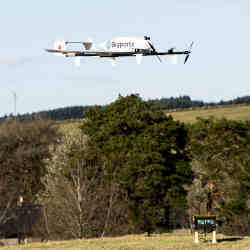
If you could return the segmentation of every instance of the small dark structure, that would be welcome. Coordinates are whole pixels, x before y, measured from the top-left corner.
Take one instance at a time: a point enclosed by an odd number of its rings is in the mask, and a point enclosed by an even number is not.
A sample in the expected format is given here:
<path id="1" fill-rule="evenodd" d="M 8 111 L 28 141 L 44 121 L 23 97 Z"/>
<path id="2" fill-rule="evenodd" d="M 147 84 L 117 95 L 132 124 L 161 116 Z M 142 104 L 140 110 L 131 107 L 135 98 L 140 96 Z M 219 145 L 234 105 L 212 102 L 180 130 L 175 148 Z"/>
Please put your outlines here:
<path id="1" fill-rule="evenodd" d="M 193 216 L 193 228 L 201 233 L 205 233 L 203 234 L 209 233 L 215 230 L 216 230 L 217 223 L 216 216 Z"/>
<path id="2" fill-rule="evenodd" d="M 206 234 L 209 233 L 213 232 L 213 234 L 212 243 L 216 243 L 216 228 L 218 224 L 216 218 L 216 216 L 193 216 L 193 222 L 192 226 L 195 232 L 195 238 L 194 242 L 197 243 L 199 242 L 198 235 L 198 233 L 203 234 L 201 233 L 205 234 L 205 238 L 206 238 Z"/>
<path id="3" fill-rule="evenodd" d="M 6 223 L 0 224 L 0 238 L 18 238 L 18 242 L 19 244 L 26 243 L 26 241 L 27 237 L 31 237 L 33 234 L 33 230 L 32 230 L 35 224 L 38 223 L 42 215 L 42 208 L 40 205 L 36 205 L 28 204 L 23 203 L 21 206 L 15 206 L 17 207 L 7 209 L 6 217 L 9 219 L 5 222 Z M 6 212 L 6 208 L 0 208 L 0 215 L 4 212 Z"/>

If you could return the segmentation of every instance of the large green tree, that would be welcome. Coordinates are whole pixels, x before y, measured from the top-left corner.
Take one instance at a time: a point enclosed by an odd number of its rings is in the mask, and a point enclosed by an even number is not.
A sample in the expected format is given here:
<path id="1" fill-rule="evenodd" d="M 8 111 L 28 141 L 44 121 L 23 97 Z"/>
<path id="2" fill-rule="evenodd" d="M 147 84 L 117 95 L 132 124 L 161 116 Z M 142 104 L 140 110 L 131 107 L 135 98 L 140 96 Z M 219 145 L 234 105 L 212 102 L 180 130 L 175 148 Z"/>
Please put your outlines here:
<path id="1" fill-rule="evenodd" d="M 88 137 L 89 154 L 101 162 L 102 170 L 107 181 L 111 183 L 118 183 L 120 187 L 124 192 L 128 200 L 132 218 L 142 229 L 150 234 L 161 217 L 162 212 L 168 213 L 169 206 L 183 206 L 185 203 L 185 194 L 184 185 L 192 182 L 192 172 L 189 166 L 189 161 L 185 149 L 187 142 L 187 131 L 182 123 L 173 120 L 172 116 L 166 116 L 162 110 L 151 101 L 144 101 L 137 95 L 131 95 L 126 97 L 119 96 L 118 100 L 105 107 L 95 107 L 85 112 L 87 119 L 82 126 L 82 130 Z"/>
<path id="2" fill-rule="evenodd" d="M 216 119 L 212 117 L 208 119 L 198 119 L 196 123 L 190 128 L 190 149 L 192 160 L 192 166 L 195 173 L 195 178 L 188 196 L 189 203 L 192 213 L 209 214 L 217 214 L 223 219 L 226 225 L 230 225 L 237 228 L 234 218 L 237 218 L 238 222 L 244 217 L 243 224 L 239 225 L 241 231 L 247 231 L 249 219 L 248 220 L 250 193 L 250 128 L 250 122 L 236 121 L 224 119 Z"/>
<path id="3" fill-rule="evenodd" d="M 49 149 L 50 145 L 56 144 L 59 134 L 56 127 L 52 123 L 44 121 L 38 121 L 30 123 L 18 123 L 14 122 L 6 122 L 0 125 L 0 203 L 1 211 L 5 211 L 5 212 L 1 214 L 0 221 L 2 223 L 7 220 L 6 213 L 7 209 L 17 205 L 18 197 L 24 198 L 24 202 L 34 202 L 37 200 L 39 192 L 43 190 L 44 186 L 41 179 L 46 173 L 45 160 L 50 158 L 51 154 Z"/>

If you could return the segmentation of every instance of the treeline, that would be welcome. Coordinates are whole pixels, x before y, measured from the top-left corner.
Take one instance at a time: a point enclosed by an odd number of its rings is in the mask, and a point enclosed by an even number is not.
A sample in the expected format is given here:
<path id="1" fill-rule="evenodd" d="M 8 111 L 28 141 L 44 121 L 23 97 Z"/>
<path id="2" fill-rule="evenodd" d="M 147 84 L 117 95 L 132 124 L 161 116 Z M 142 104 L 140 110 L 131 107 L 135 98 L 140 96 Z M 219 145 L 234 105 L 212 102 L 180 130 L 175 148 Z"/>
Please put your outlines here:
<path id="1" fill-rule="evenodd" d="M 53 120 L 56 121 L 60 121 L 74 119 L 80 119 L 84 117 L 84 114 L 85 110 L 89 108 L 91 106 L 72 106 L 74 107 L 70 107 L 60 108 L 52 110 L 39 112 L 38 115 L 40 117 L 43 119 Z"/>
<path id="2" fill-rule="evenodd" d="M 32 225 L 33 232 L 29 231 L 29 234 L 38 234 L 50 239 L 64 239 L 98 237 L 147 232 L 149 236 L 154 232 L 163 232 L 178 228 L 190 228 L 191 215 L 216 215 L 223 223 L 219 230 L 226 234 L 250 235 L 250 122 L 223 119 L 199 119 L 193 125 L 186 125 L 166 115 L 154 101 L 143 101 L 137 94 L 125 97 L 121 96 L 114 102 L 103 108 L 97 106 L 87 110 L 85 114 L 87 118 L 80 126 L 61 131 L 54 124 L 47 121 L 34 121 L 30 123 L 7 122 L 0 124 L 0 225 L 1 231 L 15 220 L 11 212 L 17 205 L 20 195 L 26 204 L 40 204 L 43 208 L 41 219 Z"/>
<path id="3" fill-rule="evenodd" d="M 204 107 L 208 106 L 209 107 L 225 105 L 242 104 L 249 104 L 250 102 L 250 96 L 248 96 L 238 97 L 232 100 L 226 101 L 221 100 L 220 102 L 206 102 L 198 100 L 192 100 L 189 96 L 185 95 L 183 96 L 177 97 L 163 98 L 154 100 L 156 104 L 157 104 L 164 108 L 165 109 L 176 109 Z"/>
<path id="4" fill-rule="evenodd" d="M 153 100 L 153 102 L 163 108 L 168 110 L 175 109 L 195 108 L 204 107 L 209 107 L 225 105 L 242 104 L 250 104 L 250 96 L 238 97 L 232 100 L 226 101 L 221 100 L 220 102 L 206 102 L 199 100 L 192 100 L 189 96 L 185 95 L 178 97 L 162 98 Z M 30 114 L 18 115 L 16 119 L 20 121 L 29 121 L 33 120 L 44 119 L 56 121 L 61 121 L 75 119 L 81 119 L 85 117 L 85 112 L 90 106 L 73 106 L 71 107 L 67 107 L 38 112 Z M 0 121 L 7 119 L 13 119 L 13 115 L 8 116 L 6 115 L 0 119 Z"/>
<path id="5" fill-rule="evenodd" d="M 10 119 L 15 119 L 19 121 L 20 122 L 30 121 L 39 120 L 44 120 L 61 121 L 75 119 L 80 119 L 84 118 L 84 111 L 90 107 L 91 106 L 73 106 L 71 107 L 67 107 L 55 109 L 44 111 L 37 112 L 30 114 L 29 113 L 21 115 L 19 113 L 15 118 L 12 113 L 10 116 L 5 115 L 4 117 L 0 118 L 0 121 L 2 121 Z"/>

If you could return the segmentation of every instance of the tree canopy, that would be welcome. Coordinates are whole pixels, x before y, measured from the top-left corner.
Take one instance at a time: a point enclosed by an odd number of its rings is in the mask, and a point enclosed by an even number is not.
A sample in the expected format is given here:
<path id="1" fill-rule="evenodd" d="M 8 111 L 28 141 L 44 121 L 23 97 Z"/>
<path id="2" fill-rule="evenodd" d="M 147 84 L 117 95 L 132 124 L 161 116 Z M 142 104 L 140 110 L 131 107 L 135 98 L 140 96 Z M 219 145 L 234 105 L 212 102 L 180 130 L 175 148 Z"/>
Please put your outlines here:
<path id="1" fill-rule="evenodd" d="M 222 119 L 208 118 L 210 119 L 199 119 L 190 129 L 190 149 L 193 169 L 195 173 L 195 179 L 190 194 L 190 207 L 194 209 L 196 203 L 203 203 L 207 204 L 203 208 L 203 213 L 214 213 L 220 216 L 226 222 L 231 223 L 233 217 L 242 216 L 247 216 L 249 212 L 250 191 L 250 158 L 249 154 L 250 148 L 250 122 L 237 121 Z M 202 212 L 202 210 L 195 212 Z"/>
<path id="2" fill-rule="evenodd" d="M 152 101 L 144 101 L 137 95 L 132 95 L 125 97 L 119 96 L 118 100 L 104 108 L 100 107 L 94 107 L 85 112 L 88 120 L 82 124 L 82 132 L 88 136 L 89 153 L 101 161 L 102 170 L 109 181 L 118 183 L 127 195 L 133 218 L 149 233 L 157 222 L 160 210 L 169 205 L 180 206 L 185 204 L 185 191 L 183 187 L 184 184 L 190 184 L 192 180 L 192 172 L 189 166 L 189 161 L 185 149 L 187 142 L 187 131 L 182 123 L 173 120 L 172 116 L 166 116 L 159 107 L 155 105 Z"/>
<path id="3" fill-rule="evenodd" d="M 0 164 L 1 168 L 0 175 L 1 188 L 6 187 L 5 194 L 4 196 L 13 197 L 17 198 L 18 195 L 23 195 L 26 201 L 35 201 L 37 193 L 44 188 L 41 179 L 46 174 L 45 160 L 51 157 L 49 146 L 56 143 L 59 135 L 55 126 L 49 122 L 39 121 L 29 123 L 22 123 L 11 122 L 5 123 L 0 126 Z"/>

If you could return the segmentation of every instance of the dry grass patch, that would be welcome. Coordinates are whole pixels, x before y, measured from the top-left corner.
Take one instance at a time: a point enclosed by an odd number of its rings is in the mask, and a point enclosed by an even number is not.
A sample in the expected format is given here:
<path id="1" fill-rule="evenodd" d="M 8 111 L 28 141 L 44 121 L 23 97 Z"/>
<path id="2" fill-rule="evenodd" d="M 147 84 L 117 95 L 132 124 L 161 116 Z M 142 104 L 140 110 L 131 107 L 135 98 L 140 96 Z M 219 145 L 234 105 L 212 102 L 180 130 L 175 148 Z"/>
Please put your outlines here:
<path id="1" fill-rule="evenodd" d="M 250 122 L 250 105 L 246 106 L 238 105 L 240 106 L 234 105 L 236 106 L 230 106 L 221 108 L 221 107 L 217 108 L 205 109 L 201 109 L 186 111 L 180 111 L 168 113 L 172 115 L 175 120 L 179 120 L 186 123 L 191 123 L 195 122 L 197 117 L 206 118 L 210 118 L 208 117 L 213 116 L 217 118 L 222 118 L 224 117 L 228 119 L 235 120 L 249 120 Z"/>
<path id="2" fill-rule="evenodd" d="M 250 237 L 226 237 L 222 235 L 218 235 L 218 243 L 213 245 L 211 243 L 211 236 L 207 237 L 209 242 L 202 242 L 197 245 L 193 243 L 194 238 L 193 235 L 187 234 L 163 234 L 161 235 L 153 235 L 152 237 L 148 237 L 145 235 L 132 235 L 121 237 L 108 238 L 96 239 L 76 240 L 68 241 L 53 241 L 45 243 L 37 243 L 29 244 L 26 246 L 6 247 L 0 248 L 2 250 L 14 250 L 29 249 L 40 250 L 50 249 L 59 250 L 63 249 L 78 250 L 109 250 L 154 250 L 159 250 L 168 249 L 177 250 L 186 249 L 190 250 L 195 249 L 213 250 L 218 249 L 222 250 L 235 249 L 250 249 Z"/>

